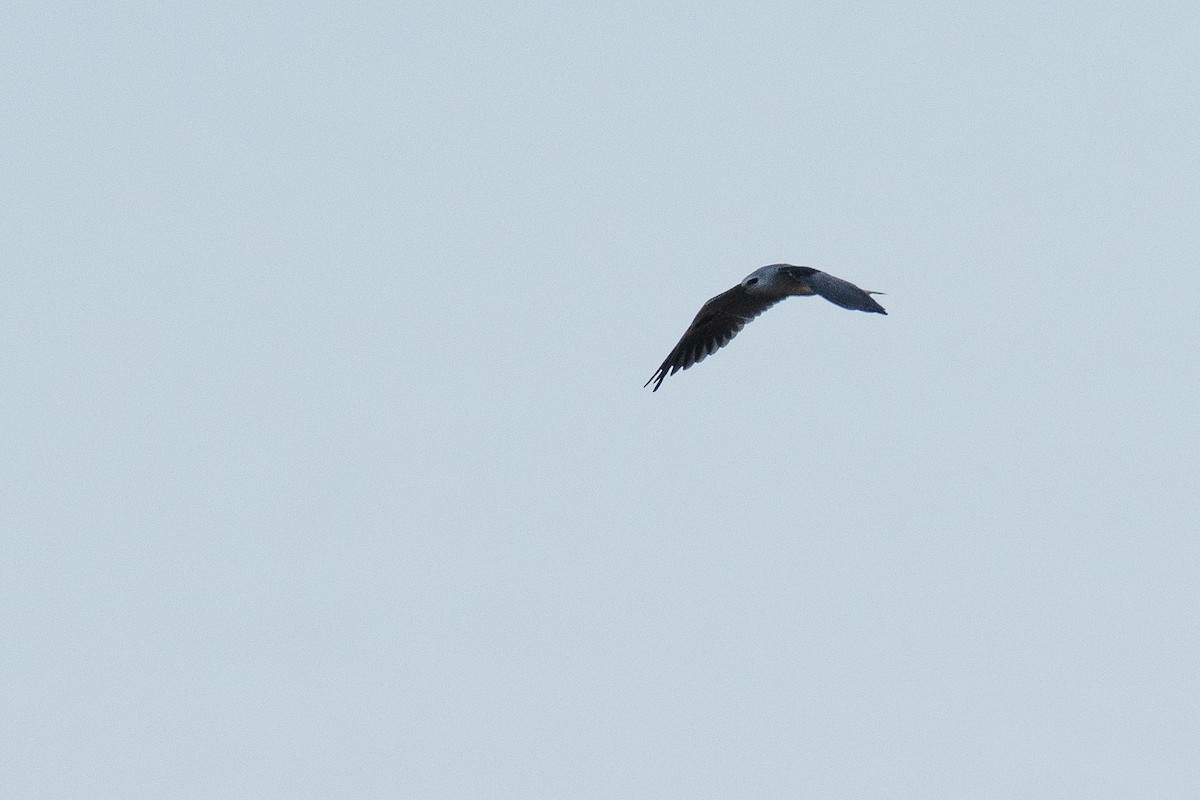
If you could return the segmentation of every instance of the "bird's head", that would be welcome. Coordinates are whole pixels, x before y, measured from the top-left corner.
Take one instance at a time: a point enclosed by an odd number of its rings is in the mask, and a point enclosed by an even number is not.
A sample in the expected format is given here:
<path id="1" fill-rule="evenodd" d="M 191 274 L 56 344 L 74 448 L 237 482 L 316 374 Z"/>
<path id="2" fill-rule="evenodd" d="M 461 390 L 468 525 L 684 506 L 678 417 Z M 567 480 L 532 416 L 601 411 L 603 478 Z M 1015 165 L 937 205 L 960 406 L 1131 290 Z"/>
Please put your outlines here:
<path id="1" fill-rule="evenodd" d="M 787 265 L 774 264 L 759 268 L 745 277 L 741 283 L 741 287 L 751 293 L 765 292 L 769 287 L 774 288 L 779 280 L 782 267 Z"/>
<path id="2" fill-rule="evenodd" d="M 817 271 L 813 268 L 780 263 L 765 266 L 748 275 L 742 282 L 742 287 L 751 292 L 761 292 L 768 291 L 779 296 L 813 294 L 812 290 L 808 287 L 807 278 Z"/>

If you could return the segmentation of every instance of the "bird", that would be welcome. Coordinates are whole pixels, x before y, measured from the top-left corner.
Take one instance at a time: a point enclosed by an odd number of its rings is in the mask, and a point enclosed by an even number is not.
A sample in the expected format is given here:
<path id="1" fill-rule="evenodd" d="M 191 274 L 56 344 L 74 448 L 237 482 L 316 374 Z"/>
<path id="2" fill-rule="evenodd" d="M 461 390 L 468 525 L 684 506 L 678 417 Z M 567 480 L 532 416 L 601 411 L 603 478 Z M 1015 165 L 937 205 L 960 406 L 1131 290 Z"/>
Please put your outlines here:
<path id="1" fill-rule="evenodd" d="M 657 391 L 666 377 L 700 362 L 730 342 L 745 325 L 770 307 L 790 296 L 818 295 L 843 308 L 887 315 L 886 310 L 870 296 L 883 293 L 864 290 L 849 282 L 814 268 L 780 263 L 762 267 L 749 274 L 738 285 L 708 300 L 702 307 L 677 344 L 643 388 L 654 382 L 653 391 Z"/>

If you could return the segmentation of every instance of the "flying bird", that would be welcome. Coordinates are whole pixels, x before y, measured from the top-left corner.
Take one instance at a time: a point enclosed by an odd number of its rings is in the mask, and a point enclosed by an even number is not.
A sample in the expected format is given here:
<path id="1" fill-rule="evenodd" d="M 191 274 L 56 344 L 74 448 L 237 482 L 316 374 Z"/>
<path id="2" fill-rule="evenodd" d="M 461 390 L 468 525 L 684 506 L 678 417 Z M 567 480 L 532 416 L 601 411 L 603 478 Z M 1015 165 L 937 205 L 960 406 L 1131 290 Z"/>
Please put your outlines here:
<path id="1" fill-rule="evenodd" d="M 653 391 L 657 391 L 665 377 L 698 363 L 727 344 L 747 323 L 778 302 L 790 296 L 818 295 L 843 308 L 883 314 L 888 313 L 870 296 L 881 292 L 865 291 L 851 283 L 811 267 L 774 263 L 754 271 L 733 288 L 712 298 L 705 303 L 680 340 L 645 386 L 654 383 Z"/>

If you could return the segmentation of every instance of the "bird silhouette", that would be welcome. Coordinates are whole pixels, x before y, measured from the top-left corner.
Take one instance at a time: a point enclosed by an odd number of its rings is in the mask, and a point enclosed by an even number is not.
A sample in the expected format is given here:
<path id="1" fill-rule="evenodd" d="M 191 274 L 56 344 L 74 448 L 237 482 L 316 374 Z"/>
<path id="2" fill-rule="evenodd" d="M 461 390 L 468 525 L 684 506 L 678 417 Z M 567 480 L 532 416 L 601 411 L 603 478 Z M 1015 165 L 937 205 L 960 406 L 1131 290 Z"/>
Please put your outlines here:
<path id="1" fill-rule="evenodd" d="M 870 296 L 881 292 L 866 291 L 849 282 L 811 267 L 774 264 L 757 269 L 731 289 L 708 300 L 702 307 L 678 343 L 644 386 L 654 383 L 653 391 L 657 391 L 665 377 L 689 368 L 726 345 L 745 325 L 770 307 L 790 296 L 818 295 L 835 304 L 847 309 L 884 314 L 888 312 Z"/>

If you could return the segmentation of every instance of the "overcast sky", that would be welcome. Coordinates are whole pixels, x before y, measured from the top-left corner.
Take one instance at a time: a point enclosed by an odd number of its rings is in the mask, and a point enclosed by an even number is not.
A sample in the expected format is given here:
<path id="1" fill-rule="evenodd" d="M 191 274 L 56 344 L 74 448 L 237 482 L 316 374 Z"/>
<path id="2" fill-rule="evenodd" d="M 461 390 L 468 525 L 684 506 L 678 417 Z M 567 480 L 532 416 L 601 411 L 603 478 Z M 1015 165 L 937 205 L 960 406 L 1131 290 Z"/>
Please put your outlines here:
<path id="1" fill-rule="evenodd" d="M 1200 797 L 1200 322 L 1200 13 L 1194 3 L 439 3 L 17 3 L 0 24 L 3 414 L 0 703 L 1 795 L 26 798 L 932 798 Z M 888 316 L 847 312 L 817 298 L 790 299 L 755 321 L 727 349 L 651 391 L 642 387 L 705 300 L 777 260 L 816 266 L 883 295 Z"/>

